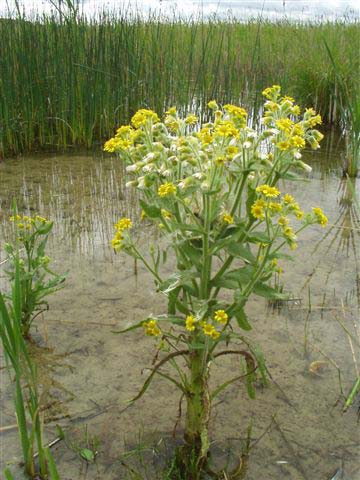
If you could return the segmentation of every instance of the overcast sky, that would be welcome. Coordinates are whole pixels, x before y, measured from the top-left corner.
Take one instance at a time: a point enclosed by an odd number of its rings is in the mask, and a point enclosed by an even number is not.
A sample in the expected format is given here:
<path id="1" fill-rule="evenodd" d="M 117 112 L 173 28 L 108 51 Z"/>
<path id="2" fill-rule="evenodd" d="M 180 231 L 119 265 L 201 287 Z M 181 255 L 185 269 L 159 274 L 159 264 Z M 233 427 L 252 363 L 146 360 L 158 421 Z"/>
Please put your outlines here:
<path id="1" fill-rule="evenodd" d="M 202 13 L 206 15 L 216 14 L 222 16 L 229 14 L 243 18 L 256 17 L 262 12 L 263 17 L 275 19 L 285 16 L 296 19 L 332 19 L 346 15 L 359 18 L 360 0 L 256 0 L 148 0 L 81 0 L 83 13 L 91 15 L 105 8 L 112 11 L 127 8 L 140 10 L 145 13 L 156 10 L 168 14 L 174 12 L 186 15 L 190 15 Z M 50 0 L 19 0 L 19 2 L 29 15 L 35 12 L 51 12 Z M 0 15 L 15 14 L 15 0 L 0 0 Z"/>

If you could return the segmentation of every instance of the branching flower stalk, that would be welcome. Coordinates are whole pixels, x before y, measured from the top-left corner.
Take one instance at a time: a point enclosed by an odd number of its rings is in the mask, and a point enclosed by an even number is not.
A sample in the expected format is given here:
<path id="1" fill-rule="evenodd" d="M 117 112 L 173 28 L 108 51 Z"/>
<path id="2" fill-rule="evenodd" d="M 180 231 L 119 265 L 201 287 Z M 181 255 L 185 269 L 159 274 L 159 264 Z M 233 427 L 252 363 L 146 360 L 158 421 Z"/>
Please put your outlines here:
<path id="1" fill-rule="evenodd" d="M 6 272 L 11 284 L 14 280 L 16 265 L 18 266 L 21 286 L 21 330 L 24 337 L 28 337 L 30 333 L 30 328 L 37 315 L 48 308 L 48 304 L 45 298 L 60 289 L 62 284 L 65 280 L 65 276 L 59 275 L 50 269 L 50 264 L 51 260 L 46 254 L 46 247 L 48 239 L 53 227 L 53 222 L 46 219 L 38 215 L 31 217 L 27 215 L 22 215 L 16 214 L 16 207 L 14 213 L 10 218 L 14 226 L 14 242 L 5 244 L 5 250 L 8 255 L 8 261 L 9 267 Z"/>
<path id="2" fill-rule="evenodd" d="M 163 240 L 150 247 L 148 254 L 141 252 L 131 234 L 132 220 L 124 217 L 117 222 L 111 244 L 116 252 L 124 252 L 142 262 L 154 278 L 157 290 L 168 298 L 168 314 L 150 317 L 122 331 L 144 328 L 146 336 L 161 338 L 159 348 L 165 355 L 155 366 L 136 399 L 144 393 L 157 373 L 177 385 L 186 398 L 185 444 L 177 460 L 185 479 L 199 479 L 208 459 L 210 442 L 208 433 L 212 399 L 239 378 L 245 379 L 249 396 L 255 396 L 254 382 L 258 372 L 266 382 L 266 370 L 263 356 L 259 348 L 243 336 L 242 332 L 252 329 L 244 309 L 251 294 L 273 299 L 281 299 L 286 297 L 268 284 L 272 276 L 281 272 L 278 261 L 289 256 L 282 251 L 287 247 L 292 250 L 297 247 L 297 234 L 312 224 L 327 225 L 327 218 L 318 206 L 306 215 L 291 195 L 281 193 L 277 187 L 279 179 L 296 180 L 299 172 L 312 170 L 300 159 L 306 144 L 316 150 L 323 135 L 313 127 L 321 123 L 321 118 L 311 107 L 302 113 L 292 98 L 281 95 L 279 86 L 275 85 L 262 92 L 266 98 L 262 129 L 257 131 L 247 126 L 247 112 L 240 106 L 224 105 L 221 109 L 214 100 L 207 105 L 213 114 L 213 121 L 200 126 L 195 114 L 182 118 L 173 107 L 167 111 L 162 122 L 154 111 L 142 109 L 135 114 L 130 125 L 120 127 L 113 138 L 106 142 L 103 150 L 117 153 L 126 166 L 130 178 L 126 186 L 137 188 L 141 195 L 141 218 L 158 228 Z M 245 371 L 220 385 L 211 393 L 208 383 L 213 360 L 226 354 L 237 355 L 243 357 Z M 173 255 L 176 267 L 175 273 L 166 279 L 162 270 L 169 252 Z M 223 301 L 225 291 L 233 293 L 233 301 Z M 175 370 L 173 375 L 162 369 L 167 364 Z M 233 340 L 237 348 L 227 349 Z"/>

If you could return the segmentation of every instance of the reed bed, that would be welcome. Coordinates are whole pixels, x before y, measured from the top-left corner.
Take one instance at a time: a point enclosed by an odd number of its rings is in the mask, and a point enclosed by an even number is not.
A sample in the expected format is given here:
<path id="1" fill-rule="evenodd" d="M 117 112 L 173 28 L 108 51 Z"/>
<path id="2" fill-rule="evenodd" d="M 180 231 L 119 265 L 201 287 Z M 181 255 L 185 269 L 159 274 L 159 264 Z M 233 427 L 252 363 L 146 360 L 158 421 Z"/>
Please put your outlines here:
<path id="1" fill-rule="evenodd" d="M 147 107 L 160 111 L 174 103 L 201 113 L 203 105 L 212 98 L 229 102 L 241 102 L 255 111 L 262 88 L 274 83 L 281 84 L 283 90 L 296 97 L 303 106 L 314 105 L 328 123 L 337 122 L 339 114 L 336 97 L 337 81 L 323 41 L 325 39 L 350 89 L 355 89 L 359 67 L 359 57 L 355 45 L 359 44 L 359 24 L 340 21 L 333 23 L 308 23 L 249 21 L 245 23 L 232 19 L 222 20 L 214 18 L 206 21 L 178 18 L 166 19 L 153 15 L 146 17 L 107 13 L 96 19 L 50 16 L 32 18 L 0 19 L 0 156 L 10 155 L 42 149 L 74 147 L 89 147 L 113 134 L 114 126 L 128 121 L 130 116 L 140 107 Z"/>

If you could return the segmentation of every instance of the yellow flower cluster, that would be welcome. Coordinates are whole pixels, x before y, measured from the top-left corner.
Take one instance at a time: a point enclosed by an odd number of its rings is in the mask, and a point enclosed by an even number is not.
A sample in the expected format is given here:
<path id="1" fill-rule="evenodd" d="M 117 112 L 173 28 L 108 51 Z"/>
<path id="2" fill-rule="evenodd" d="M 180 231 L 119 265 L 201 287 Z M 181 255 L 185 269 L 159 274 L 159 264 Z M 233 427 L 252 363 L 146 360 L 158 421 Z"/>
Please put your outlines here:
<path id="1" fill-rule="evenodd" d="M 210 337 L 215 340 L 218 338 L 219 338 L 220 334 L 215 328 L 212 324 L 206 323 L 203 326 L 203 330 L 204 334 Z"/>
<path id="2" fill-rule="evenodd" d="M 176 192 L 176 187 L 173 183 L 169 182 L 166 183 L 161 185 L 160 185 L 158 189 L 158 194 L 160 197 L 164 197 L 175 194 Z"/>
<path id="3" fill-rule="evenodd" d="M 145 334 L 149 336 L 159 336 L 161 335 L 161 331 L 157 324 L 157 321 L 153 319 L 151 319 L 149 320 L 144 322 L 143 325 L 143 326 L 145 330 Z"/>
<path id="4" fill-rule="evenodd" d="M 124 237 L 123 233 L 124 231 L 132 228 L 132 221 L 128 218 L 122 218 L 114 225 L 115 231 L 116 229 L 115 234 L 112 240 L 111 241 L 111 245 L 114 249 L 116 251 L 120 251 L 123 247 L 123 243 Z"/>
<path id="5" fill-rule="evenodd" d="M 314 207 L 313 210 L 314 215 L 317 222 L 318 223 L 324 228 L 325 228 L 328 222 L 328 220 L 327 216 L 323 213 L 322 209 L 318 207 Z"/>
<path id="6" fill-rule="evenodd" d="M 146 109 L 139 109 L 134 115 L 131 120 L 132 125 L 136 128 L 138 128 L 144 125 L 149 121 L 153 122 L 151 123 L 156 123 L 160 120 L 158 116 L 154 111 Z"/>
<path id="7" fill-rule="evenodd" d="M 230 137 L 237 138 L 239 135 L 238 129 L 236 127 L 233 122 L 226 120 L 222 121 L 219 121 L 216 125 L 214 130 L 214 134 L 215 136 L 226 137 Z"/>
<path id="8" fill-rule="evenodd" d="M 50 221 L 45 218 L 41 216 L 37 215 L 34 217 L 32 217 L 25 215 L 22 216 L 17 214 L 9 217 L 10 222 L 16 223 L 18 229 L 23 230 L 31 230 L 33 226 L 34 227 L 36 228 L 42 225 L 51 223 Z"/>
<path id="9" fill-rule="evenodd" d="M 188 115 L 185 119 L 185 123 L 188 125 L 195 125 L 198 121 L 199 120 L 198 117 L 192 114 L 190 115 Z"/>

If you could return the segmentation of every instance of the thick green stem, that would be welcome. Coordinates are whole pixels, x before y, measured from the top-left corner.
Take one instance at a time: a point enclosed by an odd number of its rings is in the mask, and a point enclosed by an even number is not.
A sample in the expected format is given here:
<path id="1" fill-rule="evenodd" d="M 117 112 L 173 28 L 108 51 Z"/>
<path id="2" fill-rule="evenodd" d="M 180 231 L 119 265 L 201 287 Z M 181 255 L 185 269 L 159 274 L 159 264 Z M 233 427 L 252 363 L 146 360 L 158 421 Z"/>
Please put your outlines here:
<path id="1" fill-rule="evenodd" d="M 185 434 L 184 436 L 188 451 L 191 455 L 191 457 L 196 459 L 198 467 L 205 463 L 209 447 L 208 428 L 211 406 L 208 384 L 208 370 L 207 363 L 204 359 L 204 351 L 194 351 L 190 353 L 190 383 L 187 395 L 187 408 L 185 424 Z"/>

